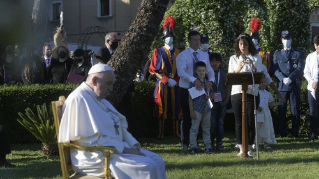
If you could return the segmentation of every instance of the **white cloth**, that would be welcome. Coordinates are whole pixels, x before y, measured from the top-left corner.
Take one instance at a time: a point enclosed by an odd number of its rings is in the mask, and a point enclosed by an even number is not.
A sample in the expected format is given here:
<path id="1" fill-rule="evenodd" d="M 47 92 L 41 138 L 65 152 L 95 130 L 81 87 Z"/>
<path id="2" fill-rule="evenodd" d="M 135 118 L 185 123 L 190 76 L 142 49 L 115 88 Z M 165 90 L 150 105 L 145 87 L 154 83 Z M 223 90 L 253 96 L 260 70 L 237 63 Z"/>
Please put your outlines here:
<path id="1" fill-rule="evenodd" d="M 173 87 L 176 86 L 177 82 L 173 79 L 169 78 L 167 82 L 169 87 Z"/>
<path id="2" fill-rule="evenodd" d="M 263 72 L 265 75 L 266 76 L 268 85 L 273 82 L 272 81 L 271 78 L 268 73 L 266 67 L 262 64 L 262 60 L 260 55 L 257 54 L 253 56 L 249 55 L 248 54 L 248 58 L 250 58 L 253 62 L 253 64 L 258 72 Z M 235 55 L 234 55 L 230 57 L 228 69 L 228 73 L 235 73 L 235 72 L 237 69 L 240 62 L 240 58 Z M 231 95 L 242 93 L 242 85 L 232 85 Z M 259 84 L 255 84 L 255 90 L 254 88 L 255 94 L 253 94 L 253 87 L 254 86 L 250 85 L 248 87 L 247 93 L 250 94 L 257 96 Z M 240 72 L 246 72 L 246 68 L 242 68 Z"/>
<path id="3" fill-rule="evenodd" d="M 112 71 L 112 68 L 111 67 L 107 65 L 102 63 L 98 63 L 91 67 L 88 73 L 89 74 L 98 73 L 108 71 Z"/>
<path id="4" fill-rule="evenodd" d="M 319 71 L 318 67 L 317 52 L 315 51 L 307 56 L 304 71 L 304 76 L 308 82 L 307 89 L 312 92 L 314 92 L 315 91 L 312 86 L 313 81 L 314 82 L 318 82 L 318 75 Z"/>
<path id="5" fill-rule="evenodd" d="M 141 147 L 134 137 L 126 130 L 128 126 L 125 117 L 118 112 L 106 99 L 99 99 L 92 89 L 84 82 L 75 90 L 71 93 L 65 102 L 62 109 L 63 114 L 62 116 L 59 133 L 59 142 L 68 142 L 72 141 L 76 144 L 83 146 L 114 146 L 116 150 L 115 154 L 111 154 L 110 161 L 110 167 L 112 174 L 115 178 L 142 178 L 166 178 L 164 161 L 157 154 L 150 152 L 145 152 L 146 157 L 138 155 L 128 154 L 122 154 L 124 147 L 141 149 Z M 93 176 L 103 177 L 104 159 L 104 154 L 99 151 L 92 152 L 73 149 L 70 152 L 73 169 L 77 172 Z M 117 134 L 115 127 L 115 123 L 119 126 Z"/>
<path id="6" fill-rule="evenodd" d="M 283 83 L 287 85 L 289 85 L 292 81 L 291 82 L 290 78 L 283 78 Z"/>
<path id="7" fill-rule="evenodd" d="M 257 122 L 258 136 L 258 142 L 260 143 L 264 142 L 272 144 L 276 144 L 277 142 L 275 138 L 274 129 L 273 125 L 272 118 L 269 108 L 269 103 L 274 101 L 274 99 L 271 94 L 268 91 L 264 90 L 259 90 L 259 94 L 260 100 L 261 102 L 263 98 L 263 95 L 265 95 L 264 100 L 262 105 L 263 107 L 261 112 L 257 111 L 257 114 L 263 114 L 264 116 L 264 121 L 263 123 Z"/>
<path id="8" fill-rule="evenodd" d="M 193 83 L 196 79 L 194 76 L 194 66 L 193 68 L 194 60 L 193 54 L 194 50 L 192 48 L 188 48 L 180 53 L 179 54 L 176 59 L 177 72 L 180 78 L 179 82 L 179 86 L 183 88 L 188 89 L 189 88 L 191 83 Z M 201 61 L 205 62 L 207 71 L 206 73 L 208 77 L 208 81 L 215 81 L 214 71 L 211 66 L 209 59 L 208 53 L 204 52 L 199 49 L 196 51 L 198 52 L 197 56 L 199 61 Z"/>

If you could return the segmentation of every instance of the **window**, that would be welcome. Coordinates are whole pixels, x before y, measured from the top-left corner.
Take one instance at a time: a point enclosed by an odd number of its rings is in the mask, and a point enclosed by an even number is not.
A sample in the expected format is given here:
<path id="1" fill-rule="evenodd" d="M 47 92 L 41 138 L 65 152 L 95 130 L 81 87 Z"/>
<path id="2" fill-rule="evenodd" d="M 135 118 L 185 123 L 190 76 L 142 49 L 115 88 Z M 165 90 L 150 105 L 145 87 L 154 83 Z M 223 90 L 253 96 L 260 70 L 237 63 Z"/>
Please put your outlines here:
<path id="1" fill-rule="evenodd" d="M 50 20 L 53 21 L 59 21 L 60 19 L 60 14 L 62 10 L 62 1 L 52 1 L 51 3 L 51 7 Z"/>
<path id="2" fill-rule="evenodd" d="M 112 16 L 112 12 L 111 9 L 112 5 L 111 1 L 113 0 L 97 0 L 97 5 L 98 3 L 97 8 L 98 8 L 97 11 L 98 14 L 96 15 L 99 17 L 108 17 Z"/>

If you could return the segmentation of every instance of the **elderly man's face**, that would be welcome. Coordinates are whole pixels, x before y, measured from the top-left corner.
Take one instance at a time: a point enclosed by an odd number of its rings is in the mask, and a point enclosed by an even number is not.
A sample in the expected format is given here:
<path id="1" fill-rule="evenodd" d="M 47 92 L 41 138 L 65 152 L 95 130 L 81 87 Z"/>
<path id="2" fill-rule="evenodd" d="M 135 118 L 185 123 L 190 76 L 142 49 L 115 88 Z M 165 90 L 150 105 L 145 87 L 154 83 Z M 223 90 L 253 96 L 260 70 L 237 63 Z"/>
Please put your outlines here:
<path id="1" fill-rule="evenodd" d="M 113 85 L 115 82 L 115 76 L 113 71 L 108 71 L 101 73 L 103 75 L 98 76 L 95 83 L 94 84 L 94 91 L 100 99 L 105 99 L 113 90 Z"/>

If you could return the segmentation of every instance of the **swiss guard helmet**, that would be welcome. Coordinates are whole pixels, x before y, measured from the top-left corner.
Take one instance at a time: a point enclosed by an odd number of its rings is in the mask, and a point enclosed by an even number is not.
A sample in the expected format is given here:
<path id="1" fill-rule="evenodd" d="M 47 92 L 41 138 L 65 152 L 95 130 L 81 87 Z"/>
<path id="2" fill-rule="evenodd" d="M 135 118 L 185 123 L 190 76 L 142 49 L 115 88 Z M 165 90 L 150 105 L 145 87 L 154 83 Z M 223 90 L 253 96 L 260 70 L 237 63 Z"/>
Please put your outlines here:
<path id="1" fill-rule="evenodd" d="M 254 18 L 251 20 L 250 27 L 251 31 L 250 34 L 251 38 L 255 38 L 259 40 L 258 41 L 260 40 L 260 36 L 258 32 L 261 26 L 261 21 L 258 19 Z"/>
<path id="2" fill-rule="evenodd" d="M 174 33 L 173 29 L 176 25 L 176 22 L 173 17 L 169 16 L 167 16 L 163 24 L 163 35 L 162 37 L 163 39 L 169 34 L 173 35 L 174 38 Z"/>

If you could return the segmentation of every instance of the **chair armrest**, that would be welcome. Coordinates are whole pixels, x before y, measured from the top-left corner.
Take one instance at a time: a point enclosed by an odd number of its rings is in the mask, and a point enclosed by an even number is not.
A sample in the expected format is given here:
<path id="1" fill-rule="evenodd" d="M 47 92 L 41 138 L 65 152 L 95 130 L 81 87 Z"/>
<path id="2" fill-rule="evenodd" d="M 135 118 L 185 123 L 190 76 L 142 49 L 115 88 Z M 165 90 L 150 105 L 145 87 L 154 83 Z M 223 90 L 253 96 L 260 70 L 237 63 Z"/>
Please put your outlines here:
<path id="1" fill-rule="evenodd" d="M 69 143 L 60 143 L 65 147 L 74 148 L 76 149 L 90 151 L 102 151 L 103 153 L 107 153 L 111 154 L 115 152 L 115 147 L 107 146 L 108 147 L 104 146 L 96 146 L 92 147 L 88 146 L 80 146 L 75 144 Z"/>

